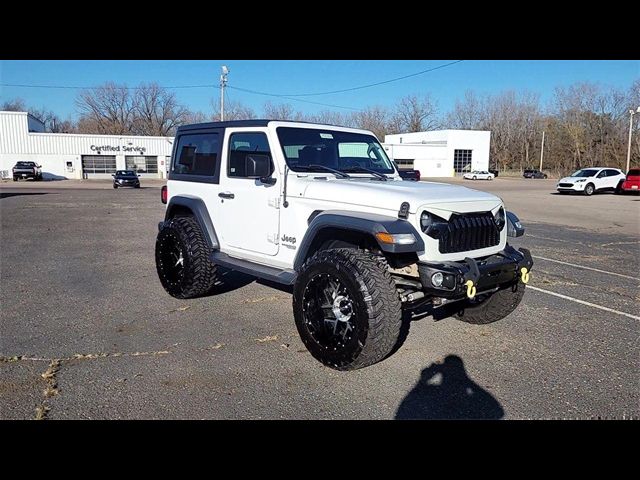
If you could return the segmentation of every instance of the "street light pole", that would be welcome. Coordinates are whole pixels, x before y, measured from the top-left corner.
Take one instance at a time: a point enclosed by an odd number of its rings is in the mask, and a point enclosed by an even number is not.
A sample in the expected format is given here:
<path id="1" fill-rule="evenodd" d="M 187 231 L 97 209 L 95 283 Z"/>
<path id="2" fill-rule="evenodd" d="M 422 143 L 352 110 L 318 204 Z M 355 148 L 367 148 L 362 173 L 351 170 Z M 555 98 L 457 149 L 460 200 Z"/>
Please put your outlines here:
<path id="1" fill-rule="evenodd" d="M 633 118 L 634 114 L 639 113 L 640 113 L 640 108 L 639 106 L 635 112 L 633 111 L 635 110 L 629 110 L 630 116 L 630 121 L 629 134 L 628 145 L 627 160 L 625 173 L 629 171 L 630 167 L 631 144 L 632 138 Z"/>
<path id="2" fill-rule="evenodd" d="M 224 90 L 228 81 L 227 77 L 230 70 L 224 65 L 222 67 L 222 73 L 220 76 L 220 90 L 221 94 L 220 101 L 220 121 L 224 121 Z"/>
<path id="3" fill-rule="evenodd" d="M 543 130 L 542 138 L 541 153 L 540 162 L 540 166 L 539 171 L 542 172 L 543 159 L 544 149 L 545 136 L 545 132 Z"/>

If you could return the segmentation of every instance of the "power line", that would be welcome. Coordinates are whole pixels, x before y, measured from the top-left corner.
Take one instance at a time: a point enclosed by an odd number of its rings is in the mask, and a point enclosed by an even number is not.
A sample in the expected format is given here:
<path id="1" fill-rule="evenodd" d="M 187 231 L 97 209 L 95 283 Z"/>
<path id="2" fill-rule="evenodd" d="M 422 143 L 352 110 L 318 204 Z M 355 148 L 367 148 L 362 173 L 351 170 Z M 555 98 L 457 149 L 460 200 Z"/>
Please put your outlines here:
<path id="1" fill-rule="evenodd" d="M 294 101 L 317 105 L 322 106 L 334 108 L 344 109 L 356 111 L 361 111 L 360 109 L 352 107 L 329 104 L 318 102 L 310 101 L 283 95 L 257 91 L 229 85 L 227 85 L 227 88 L 236 90 L 241 91 L 247 93 L 278 98 Z"/>
<path id="2" fill-rule="evenodd" d="M 40 85 L 18 84 L 14 84 L 0 83 L 0 86 L 7 87 L 36 88 L 63 89 L 90 89 L 101 88 L 102 86 L 97 87 L 95 86 L 73 86 L 51 85 Z M 220 86 L 212 84 L 210 85 L 191 85 L 169 86 L 160 86 L 160 88 L 169 89 L 179 89 L 202 88 L 220 88 Z M 120 89 L 135 90 L 147 88 L 147 87 L 132 87 L 116 85 Z"/>
<path id="3" fill-rule="evenodd" d="M 440 69 L 465 61 L 463 60 L 458 60 L 449 63 L 411 74 L 387 80 L 361 86 L 338 90 L 303 94 L 283 94 L 279 96 L 286 97 L 316 96 L 325 95 L 348 92 L 372 87 L 390 83 L 413 77 L 421 75 Z"/>
<path id="4" fill-rule="evenodd" d="M 261 95 L 265 95 L 284 98 L 291 97 L 316 96 L 325 95 L 348 92 L 372 87 L 390 83 L 421 75 L 440 69 L 462 62 L 463 60 L 458 60 L 452 62 L 415 73 L 383 81 L 365 85 L 338 90 L 322 92 L 299 94 L 274 94 L 255 91 L 238 87 L 229 87 L 238 90 Z M 63 89 L 87 89 L 100 88 L 93 86 L 76 86 L 54 85 L 15 84 L 7 83 L 0 83 L 0 86 L 7 87 L 34 88 Z M 220 88 L 220 86 L 215 84 L 205 84 L 203 85 L 190 85 L 162 86 L 159 88 L 172 89 L 210 88 Z M 118 88 L 133 90 L 141 89 L 146 87 L 139 87 L 118 86 Z M 356 110 L 350 107 L 342 107 L 318 103 L 319 105 L 332 106 L 338 108 L 344 108 Z"/>

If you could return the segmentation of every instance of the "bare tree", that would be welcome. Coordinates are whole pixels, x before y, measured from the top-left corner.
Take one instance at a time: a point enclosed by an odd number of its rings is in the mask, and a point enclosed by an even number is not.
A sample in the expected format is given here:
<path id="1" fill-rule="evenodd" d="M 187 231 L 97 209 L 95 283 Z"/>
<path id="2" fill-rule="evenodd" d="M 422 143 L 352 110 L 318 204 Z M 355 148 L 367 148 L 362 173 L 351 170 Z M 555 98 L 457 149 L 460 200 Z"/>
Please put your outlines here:
<path id="1" fill-rule="evenodd" d="M 82 91 L 76 100 L 76 104 L 81 115 L 78 129 L 91 128 L 90 133 L 119 135 L 124 134 L 131 134 L 134 129 L 135 106 L 133 97 L 126 86 L 109 82 L 102 86 Z"/>
<path id="2" fill-rule="evenodd" d="M 111 82 L 98 87 L 82 91 L 76 100 L 76 104 L 80 113 L 80 118 L 78 122 L 78 130 L 83 133 L 91 133 L 120 135 L 127 134 L 165 136 L 174 134 L 178 126 L 186 123 L 189 111 L 179 103 L 174 93 L 170 92 L 154 83 L 150 84 L 141 84 L 133 93 L 124 85 L 118 85 Z"/>
<path id="3" fill-rule="evenodd" d="M 270 102 L 266 102 L 264 105 L 264 114 L 265 118 L 276 120 L 286 120 L 301 121 L 305 120 L 305 116 L 302 112 L 297 111 L 289 104 L 281 103 L 277 104 L 273 104 Z"/>
<path id="4" fill-rule="evenodd" d="M 224 121 L 237 120 L 255 119 L 256 117 L 254 110 L 238 101 L 230 100 L 225 102 L 224 109 Z M 216 112 L 211 117 L 213 121 L 220 121 L 219 105 L 214 99 L 212 102 L 213 111 Z"/>
<path id="5" fill-rule="evenodd" d="M 470 130 L 482 128 L 482 124 L 486 121 L 485 116 L 485 100 L 479 97 L 471 90 L 465 91 L 463 100 L 456 99 L 453 110 L 447 115 L 445 124 L 447 128 L 458 129 L 465 129 Z"/>
<path id="6" fill-rule="evenodd" d="M 0 111 L 23 111 L 21 112 L 27 111 L 27 107 L 25 101 L 21 98 L 16 98 L 4 101 L 0 106 Z"/>
<path id="7" fill-rule="evenodd" d="M 437 105 L 431 98 L 429 94 L 421 98 L 416 95 L 410 95 L 403 98 L 397 106 L 391 120 L 391 128 L 395 131 L 392 133 L 409 132 L 415 132 L 431 130 L 438 128 L 439 124 L 437 117 Z"/>
<path id="8" fill-rule="evenodd" d="M 147 85 L 141 84 L 136 91 L 132 100 L 133 104 L 133 113 L 135 116 L 132 123 L 133 130 L 137 135 L 166 136 L 173 135 L 178 127 L 186 122 L 188 110 L 178 103 L 175 94 L 161 87 L 157 83 L 152 83 Z"/>
<path id="9" fill-rule="evenodd" d="M 190 110 L 186 115 L 185 120 L 185 124 L 190 124 L 203 123 L 209 121 L 209 119 L 206 114 L 201 111 L 191 112 Z"/>
<path id="10" fill-rule="evenodd" d="M 390 116 L 389 112 L 385 107 L 379 106 L 374 106 L 372 107 L 368 107 L 361 111 L 353 113 L 351 117 L 351 122 L 354 127 L 372 131 L 380 141 L 384 141 L 385 135 L 392 132 L 390 130 Z"/>

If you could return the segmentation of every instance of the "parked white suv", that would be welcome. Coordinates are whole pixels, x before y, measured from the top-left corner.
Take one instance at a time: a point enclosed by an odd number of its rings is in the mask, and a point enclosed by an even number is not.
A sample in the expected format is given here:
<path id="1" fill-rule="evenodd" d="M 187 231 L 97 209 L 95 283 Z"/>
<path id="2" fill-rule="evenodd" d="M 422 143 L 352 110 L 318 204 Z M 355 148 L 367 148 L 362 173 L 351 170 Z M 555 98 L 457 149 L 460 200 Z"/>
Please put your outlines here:
<path id="1" fill-rule="evenodd" d="M 572 174 L 571 176 L 560 179 L 557 184 L 557 191 L 561 193 L 579 192 L 589 196 L 596 192 L 611 191 L 615 191 L 620 188 L 626 177 L 622 171 L 616 168 L 600 167 L 592 167 L 579 170 Z"/>
<path id="2" fill-rule="evenodd" d="M 162 199 L 167 205 L 165 219 L 159 225 L 155 251 L 157 270 L 162 285 L 173 297 L 186 298 L 215 294 L 224 280 L 217 268 L 223 267 L 293 287 L 293 312 L 299 335 L 311 354 L 324 364 L 340 370 L 357 369 L 387 358 L 400 342 L 404 311 L 428 305 L 472 324 L 492 323 L 510 314 L 521 301 L 533 262 L 527 249 L 516 250 L 507 244 L 507 236 L 521 236 L 524 231 L 516 216 L 505 210 L 502 200 L 491 194 L 442 183 L 404 181 L 375 136 L 369 131 L 308 123 L 262 120 L 246 120 L 183 126 L 177 130 L 167 186 L 162 189 Z"/>

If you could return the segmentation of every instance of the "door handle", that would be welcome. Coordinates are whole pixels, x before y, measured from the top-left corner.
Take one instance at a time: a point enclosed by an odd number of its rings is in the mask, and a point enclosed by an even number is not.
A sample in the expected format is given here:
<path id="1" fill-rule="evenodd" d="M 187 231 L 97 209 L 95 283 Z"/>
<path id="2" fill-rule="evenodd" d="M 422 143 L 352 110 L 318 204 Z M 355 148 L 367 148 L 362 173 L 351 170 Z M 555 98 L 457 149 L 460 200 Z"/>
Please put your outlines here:
<path id="1" fill-rule="evenodd" d="M 222 198 L 233 199 L 235 198 L 235 195 L 233 193 L 227 192 L 222 192 L 217 195 Z"/>

